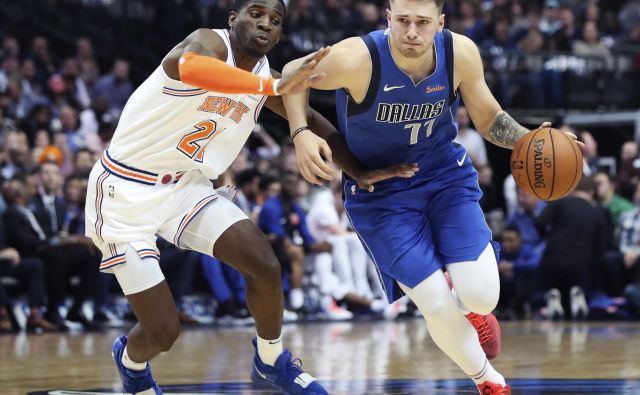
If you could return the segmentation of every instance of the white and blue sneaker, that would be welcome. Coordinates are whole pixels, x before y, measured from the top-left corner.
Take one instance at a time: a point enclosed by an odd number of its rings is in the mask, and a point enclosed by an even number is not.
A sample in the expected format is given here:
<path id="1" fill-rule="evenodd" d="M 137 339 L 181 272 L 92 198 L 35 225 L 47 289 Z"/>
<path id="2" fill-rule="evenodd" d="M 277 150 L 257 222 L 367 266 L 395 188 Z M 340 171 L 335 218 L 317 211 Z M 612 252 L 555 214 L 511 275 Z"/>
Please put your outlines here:
<path id="1" fill-rule="evenodd" d="M 290 395 L 328 395 L 328 393 L 317 381 L 314 377 L 307 373 L 303 372 L 301 368 L 302 364 L 300 359 L 294 359 L 289 351 L 285 349 L 275 362 L 275 366 L 271 366 L 263 363 L 258 354 L 257 349 L 257 339 L 253 338 L 253 345 L 255 350 L 254 363 L 251 374 L 252 381 L 259 386 L 268 386 L 277 388 Z"/>
<path id="2" fill-rule="evenodd" d="M 112 355 L 123 384 L 123 392 L 126 394 L 162 395 L 162 392 L 152 376 L 149 364 L 148 362 L 145 370 L 137 371 L 126 368 L 122 363 L 122 357 L 127 341 L 127 336 L 121 336 L 115 340 L 112 346 Z"/>

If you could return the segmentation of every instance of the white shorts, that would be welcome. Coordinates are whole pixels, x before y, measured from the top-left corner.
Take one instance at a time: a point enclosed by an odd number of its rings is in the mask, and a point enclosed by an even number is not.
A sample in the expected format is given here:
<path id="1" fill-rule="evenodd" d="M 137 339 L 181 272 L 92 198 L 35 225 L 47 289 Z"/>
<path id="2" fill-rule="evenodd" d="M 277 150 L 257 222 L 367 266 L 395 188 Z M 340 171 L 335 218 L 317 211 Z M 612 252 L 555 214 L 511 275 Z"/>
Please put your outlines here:
<path id="1" fill-rule="evenodd" d="M 85 210 L 85 232 L 102 252 L 101 271 L 116 274 L 125 294 L 135 293 L 154 286 L 164 279 L 159 266 L 159 253 L 156 243 L 156 234 L 179 247 L 211 255 L 215 241 L 231 226 L 248 217 L 230 201 L 216 193 L 210 181 L 199 171 L 179 172 L 157 176 L 155 183 L 137 181 L 136 173 L 143 175 L 150 173 L 128 167 L 118 163 L 119 167 L 105 166 L 101 160 L 94 167 L 90 175 Z M 135 259 L 131 251 L 136 251 L 139 259 Z M 131 265 L 141 265 L 135 268 Z"/>

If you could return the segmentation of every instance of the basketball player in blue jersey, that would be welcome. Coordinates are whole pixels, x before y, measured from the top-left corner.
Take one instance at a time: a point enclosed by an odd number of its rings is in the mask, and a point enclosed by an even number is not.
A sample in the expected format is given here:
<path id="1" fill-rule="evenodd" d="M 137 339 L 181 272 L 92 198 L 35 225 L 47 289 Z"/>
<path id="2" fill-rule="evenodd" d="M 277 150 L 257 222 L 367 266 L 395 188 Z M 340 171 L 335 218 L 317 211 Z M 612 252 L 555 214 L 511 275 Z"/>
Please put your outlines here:
<path id="1" fill-rule="evenodd" d="M 301 172 L 309 182 L 332 178 L 320 166 L 329 147 L 337 164 L 351 175 L 397 163 L 418 164 L 415 178 L 386 180 L 368 191 L 361 189 L 350 177 L 345 177 L 344 190 L 346 212 L 366 248 L 378 267 L 390 301 L 397 299 L 403 292 L 411 297 L 425 318 L 433 340 L 475 383 L 481 394 L 511 394 L 503 376 L 492 367 L 488 359 L 495 357 L 500 350 L 500 329 L 492 312 L 499 298 L 499 279 L 495 252 L 491 242 L 492 237 L 478 202 L 481 196 L 476 173 L 464 148 L 452 142 L 457 133 L 455 114 L 459 101 L 463 100 L 476 127 L 490 142 L 509 149 L 529 130 L 520 125 L 498 105 L 485 83 L 480 55 L 474 43 L 466 37 L 444 30 L 443 0 L 390 0 L 387 30 L 373 32 L 363 37 L 347 39 L 335 45 L 315 70 L 326 75 L 324 79 L 312 83 L 311 88 L 337 91 L 337 111 L 341 137 L 335 134 L 312 133 L 306 122 L 308 93 L 284 96 Z M 348 148 L 366 168 L 360 169 L 355 161 L 346 160 L 344 139 Z M 300 65 L 301 60 L 295 60 L 285 67 L 285 72 Z M 442 268 L 447 270 L 450 280 L 445 277 Z"/>

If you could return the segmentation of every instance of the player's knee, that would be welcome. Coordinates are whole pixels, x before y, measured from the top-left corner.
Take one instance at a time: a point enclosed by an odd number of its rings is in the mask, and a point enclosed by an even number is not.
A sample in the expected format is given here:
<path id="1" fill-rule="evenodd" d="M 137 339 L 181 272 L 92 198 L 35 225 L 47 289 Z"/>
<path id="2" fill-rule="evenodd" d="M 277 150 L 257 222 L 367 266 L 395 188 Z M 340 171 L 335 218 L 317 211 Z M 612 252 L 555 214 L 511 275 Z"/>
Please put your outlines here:
<path id="1" fill-rule="evenodd" d="M 252 266 L 255 268 L 251 274 L 251 278 L 250 280 L 263 282 L 269 284 L 279 284 L 281 279 L 281 266 L 277 258 L 273 252 L 265 254 L 256 257 L 256 264 Z"/>
<path id="2" fill-rule="evenodd" d="M 175 319 L 167 319 L 157 328 L 152 329 L 149 334 L 151 343 L 155 345 L 159 349 L 163 352 L 170 350 L 172 346 L 179 336 L 180 332 L 180 324 L 178 319 L 176 315 Z"/>
<path id="3" fill-rule="evenodd" d="M 491 313 L 497 305 L 499 298 L 499 283 L 494 286 L 488 286 L 485 283 L 479 282 L 471 287 L 466 287 L 462 289 L 455 288 L 460 300 L 465 308 L 475 313 L 483 315 Z"/>

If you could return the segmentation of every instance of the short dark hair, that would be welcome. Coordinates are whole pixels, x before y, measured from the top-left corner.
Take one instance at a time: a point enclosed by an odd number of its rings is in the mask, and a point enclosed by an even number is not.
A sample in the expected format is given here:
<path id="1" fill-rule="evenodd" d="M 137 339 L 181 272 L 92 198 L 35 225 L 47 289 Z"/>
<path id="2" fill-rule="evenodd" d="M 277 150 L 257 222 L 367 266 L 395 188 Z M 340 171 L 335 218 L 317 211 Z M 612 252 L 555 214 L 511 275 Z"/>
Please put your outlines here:
<path id="1" fill-rule="evenodd" d="M 439 11 L 442 12 L 444 6 L 445 0 L 430 0 L 433 1 L 435 3 L 438 8 Z M 388 0 L 391 2 L 389 3 L 393 3 L 396 0 Z"/>
<path id="2" fill-rule="evenodd" d="M 253 0 L 235 0 L 233 4 L 232 10 L 235 11 L 239 11 L 249 2 Z M 286 11 L 286 4 L 285 4 L 284 0 L 279 0 L 285 9 Z M 440 0 L 443 1 L 445 0 Z"/>
<path id="3" fill-rule="evenodd" d="M 261 177 L 261 174 L 255 169 L 248 169 L 238 174 L 235 179 L 236 185 L 239 188 L 243 187 L 244 185 L 248 184 L 254 180 L 258 177 Z"/>

